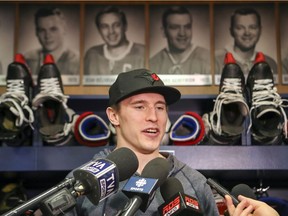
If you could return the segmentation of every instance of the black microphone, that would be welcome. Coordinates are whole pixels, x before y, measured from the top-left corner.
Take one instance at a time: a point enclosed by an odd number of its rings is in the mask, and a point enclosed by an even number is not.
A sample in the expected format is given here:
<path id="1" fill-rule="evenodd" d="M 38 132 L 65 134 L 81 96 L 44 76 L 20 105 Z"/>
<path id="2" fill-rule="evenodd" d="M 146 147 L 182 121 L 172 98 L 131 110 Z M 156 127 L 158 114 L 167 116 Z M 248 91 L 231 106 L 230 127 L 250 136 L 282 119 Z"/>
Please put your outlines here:
<path id="1" fill-rule="evenodd" d="M 208 185 L 210 185 L 210 187 L 215 189 L 221 196 L 225 197 L 225 195 L 229 195 L 232 199 L 234 205 L 237 206 L 239 203 L 238 199 L 233 195 L 224 187 L 214 180 L 210 178 L 208 178 L 207 181 Z"/>
<path id="2" fill-rule="evenodd" d="M 248 185 L 244 184 L 239 184 L 235 186 L 232 189 L 230 194 L 227 195 L 230 195 L 232 197 L 237 198 L 238 203 L 239 203 L 238 198 L 239 195 L 241 195 L 245 196 L 249 198 L 256 199 L 256 196 L 253 191 Z M 224 216 L 229 216 L 229 213 L 227 209 L 224 213 Z M 237 205 L 238 204 L 234 205 L 237 206 Z"/>
<path id="3" fill-rule="evenodd" d="M 119 182 L 127 179 L 133 175 L 137 171 L 139 163 L 137 158 L 134 152 L 127 148 L 119 148 L 110 153 L 105 159 L 101 159 L 93 160 L 85 164 L 81 167 L 73 172 L 74 177 L 76 181 L 74 188 L 75 192 L 77 196 L 82 195 L 86 195 L 89 200 L 96 206 L 100 201 L 117 192 L 119 187 Z"/>
<path id="4" fill-rule="evenodd" d="M 204 216 L 202 215 L 200 206 L 196 198 L 184 194 L 184 190 L 182 185 L 180 181 L 175 177 L 170 177 L 161 185 L 160 190 L 161 194 L 165 202 L 161 205 L 158 207 L 158 211 L 161 216 L 177 216 L 175 215 L 182 216 Z"/>
<path id="5" fill-rule="evenodd" d="M 83 195 L 87 196 L 91 203 L 97 205 L 100 201 L 117 192 L 119 187 L 119 182 L 127 179 L 137 171 L 138 165 L 138 160 L 134 152 L 127 148 L 119 148 L 112 152 L 104 159 L 100 158 L 101 159 L 92 160 L 78 168 L 73 172 L 74 178 L 74 186 L 70 192 L 64 189 L 54 194 L 42 202 L 40 206 L 43 215 L 62 215 L 62 213 L 70 210 L 76 203 L 73 199 Z"/>
<path id="6" fill-rule="evenodd" d="M 229 195 L 232 199 L 234 205 L 236 206 L 241 202 L 238 200 L 238 196 L 241 195 L 245 196 L 249 198 L 256 199 L 256 196 L 253 191 L 248 185 L 244 184 L 239 184 L 233 187 L 230 193 L 226 188 L 225 188 L 221 185 L 212 179 L 210 177 L 207 181 L 208 184 L 218 192 L 221 196 L 225 197 L 225 195 Z M 227 210 L 224 213 L 225 216 L 229 216 L 229 214 Z"/>
<path id="7" fill-rule="evenodd" d="M 108 155 L 106 159 L 93 160 L 85 164 L 73 172 L 74 178 L 68 178 L 61 182 L 59 184 L 31 199 L 5 213 L 3 216 L 19 215 L 30 209 L 35 208 L 42 201 L 41 209 L 50 213 L 45 215 L 55 215 L 59 211 L 66 211 L 71 208 L 74 203 L 73 199 L 83 195 L 86 195 L 92 203 L 96 205 L 103 199 L 118 191 L 119 182 L 127 179 L 137 171 L 138 167 L 138 160 L 134 152 L 127 148 L 119 148 Z M 68 195 L 70 191 L 73 196 Z M 64 189 L 69 189 L 69 191 Z"/>
<path id="8" fill-rule="evenodd" d="M 17 216 L 22 214 L 26 211 L 32 209 L 33 209 L 42 201 L 48 197 L 51 196 L 60 191 L 64 188 L 70 188 L 74 186 L 75 180 L 72 178 L 68 178 L 64 180 L 57 185 L 41 193 L 37 196 L 10 210 L 6 212 L 2 215 L 0 216 L 13 216 L 13 215 Z"/>
<path id="9" fill-rule="evenodd" d="M 257 198 L 253 190 L 247 185 L 242 183 L 243 184 L 239 184 L 233 187 L 231 191 L 231 195 L 235 196 L 233 197 L 239 197 L 237 196 L 242 195 L 249 198 L 256 199 L 257 199 Z"/>
<path id="10" fill-rule="evenodd" d="M 143 212 L 145 212 L 154 197 L 156 189 L 161 186 L 167 177 L 169 173 L 169 164 L 166 159 L 162 158 L 155 158 L 147 163 L 142 172 L 141 176 L 134 176 L 129 179 L 124 187 L 123 186 L 122 192 L 131 200 L 127 203 L 125 207 L 118 215 L 125 216 L 134 216 L 139 209 Z"/>

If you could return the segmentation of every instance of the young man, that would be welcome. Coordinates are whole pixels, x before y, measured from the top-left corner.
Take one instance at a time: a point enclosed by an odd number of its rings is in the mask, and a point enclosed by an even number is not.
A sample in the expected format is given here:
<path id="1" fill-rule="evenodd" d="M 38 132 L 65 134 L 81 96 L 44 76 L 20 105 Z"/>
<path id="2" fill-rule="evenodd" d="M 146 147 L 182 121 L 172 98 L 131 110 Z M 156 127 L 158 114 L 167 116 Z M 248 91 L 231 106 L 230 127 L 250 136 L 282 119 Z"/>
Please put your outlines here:
<path id="1" fill-rule="evenodd" d="M 119 74 L 116 80 L 109 89 L 109 107 L 105 110 L 110 121 L 114 125 L 117 136 L 117 140 L 116 149 L 126 147 L 132 150 L 136 155 L 139 162 L 139 166 L 136 175 L 141 175 L 142 170 L 148 162 L 155 158 L 165 158 L 168 162 L 171 168 L 168 176 L 174 176 L 180 180 L 184 188 L 184 192 L 188 195 L 195 197 L 198 201 L 204 215 L 209 216 L 219 216 L 218 212 L 212 192 L 208 184 L 206 184 L 206 178 L 197 171 L 189 167 L 177 159 L 171 154 L 159 152 L 159 146 L 165 131 L 168 114 L 167 106 L 174 103 L 180 99 L 180 92 L 176 89 L 165 85 L 156 74 L 144 69 L 135 70 Z M 115 215 L 124 208 L 125 204 L 128 202 L 128 198 L 120 191 L 126 182 L 120 182 L 119 191 L 101 202 L 96 207 L 85 197 L 81 197 L 77 199 L 77 207 L 71 215 L 110 215 Z M 158 215 L 157 209 L 164 201 L 158 189 L 157 190 L 155 196 L 147 210 L 143 213 L 139 209 L 136 215 Z M 94 158 L 107 156 L 110 152 L 109 150 L 98 153 Z"/>
<path id="2" fill-rule="evenodd" d="M 155 55 L 150 59 L 150 69 L 157 72 L 159 74 L 210 74 L 210 55 L 208 50 L 204 48 L 191 43 L 192 37 L 192 16 L 189 10 L 185 7 L 180 6 L 176 6 L 167 9 L 162 16 L 162 28 L 163 34 L 166 38 L 168 47 L 163 49 Z"/>
<path id="3" fill-rule="evenodd" d="M 92 47 L 86 52 L 84 60 L 84 75 L 104 75 L 117 74 L 120 72 L 125 72 L 136 68 L 140 68 L 144 67 L 145 51 L 144 45 L 136 43 L 129 41 L 126 35 L 128 25 L 125 13 L 118 8 L 114 6 L 110 6 L 99 12 L 96 16 L 95 21 L 96 26 L 105 44 L 97 45 Z"/>
<path id="4" fill-rule="evenodd" d="M 224 65 L 224 61 L 226 53 L 228 52 L 232 53 L 237 63 L 241 68 L 246 77 L 254 64 L 255 57 L 257 52 L 256 47 L 261 35 L 261 31 L 262 27 L 260 14 L 256 10 L 252 8 L 241 8 L 236 10 L 231 17 L 230 24 L 230 35 L 233 37 L 234 41 L 233 45 L 228 46 L 221 50 L 217 50 L 215 54 L 216 58 L 215 63 L 215 74 L 221 74 Z M 277 74 L 277 65 L 274 59 L 269 56 L 265 55 L 265 59 L 272 69 L 274 74 Z"/>
<path id="5" fill-rule="evenodd" d="M 44 7 L 46 8 L 41 8 L 36 12 L 34 17 L 36 33 L 38 40 L 41 45 L 41 49 L 33 50 L 28 52 L 24 55 L 27 62 L 33 74 L 37 75 L 42 64 L 46 54 L 51 54 L 55 60 L 57 66 L 61 74 L 70 75 L 75 75 L 79 74 L 79 56 L 75 52 L 71 50 L 65 45 L 66 32 L 66 25 L 64 15 L 59 8 L 51 7 Z"/>

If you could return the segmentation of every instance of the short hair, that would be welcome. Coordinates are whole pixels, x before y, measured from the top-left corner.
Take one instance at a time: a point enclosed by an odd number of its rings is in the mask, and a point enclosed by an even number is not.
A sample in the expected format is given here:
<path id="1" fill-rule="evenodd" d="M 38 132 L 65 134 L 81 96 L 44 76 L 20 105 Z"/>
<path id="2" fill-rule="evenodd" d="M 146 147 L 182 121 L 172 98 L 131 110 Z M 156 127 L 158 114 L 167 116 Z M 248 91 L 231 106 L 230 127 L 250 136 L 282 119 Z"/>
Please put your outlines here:
<path id="1" fill-rule="evenodd" d="M 174 6 L 172 7 L 171 7 L 165 10 L 162 16 L 162 25 L 165 29 L 167 26 L 167 17 L 174 14 L 188 14 L 191 18 L 191 22 L 192 20 L 192 16 L 190 12 L 186 7 L 182 6 Z"/>
<path id="2" fill-rule="evenodd" d="M 54 15 L 58 16 L 60 19 L 64 21 L 65 19 L 63 12 L 58 8 L 56 7 L 44 7 L 39 9 L 38 9 L 34 16 L 35 27 L 36 26 L 37 26 L 38 19 L 40 18 L 49 16 Z"/>
<path id="3" fill-rule="evenodd" d="M 235 19 L 236 15 L 251 15 L 251 14 L 256 16 L 258 25 L 261 26 L 261 17 L 259 13 L 253 8 L 241 8 L 236 10 L 235 10 L 231 17 L 230 24 L 230 26 L 231 30 L 234 26 Z"/>
<path id="4" fill-rule="evenodd" d="M 119 15 L 122 22 L 124 26 L 127 26 L 127 21 L 125 13 L 117 7 L 113 6 L 109 6 L 105 8 L 96 15 L 95 19 L 95 23 L 98 29 L 99 29 L 100 25 L 100 20 L 102 15 L 110 13 L 114 13 Z"/>

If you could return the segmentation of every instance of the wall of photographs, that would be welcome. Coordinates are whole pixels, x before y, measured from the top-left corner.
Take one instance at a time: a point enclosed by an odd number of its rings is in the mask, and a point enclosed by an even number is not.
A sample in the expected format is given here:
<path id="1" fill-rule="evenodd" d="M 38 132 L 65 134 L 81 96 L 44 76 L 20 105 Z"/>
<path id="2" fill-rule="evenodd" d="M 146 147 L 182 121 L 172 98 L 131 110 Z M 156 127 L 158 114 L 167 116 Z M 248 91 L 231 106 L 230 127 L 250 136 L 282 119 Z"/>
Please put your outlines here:
<path id="1" fill-rule="evenodd" d="M 107 94 L 108 87 L 112 83 L 119 72 L 144 67 L 149 68 L 159 74 L 166 84 L 176 86 L 184 94 L 217 94 L 224 60 L 225 53 L 231 52 L 246 76 L 253 65 L 256 52 L 263 52 L 274 73 L 274 79 L 280 93 L 287 93 L 288 75 L 288 28 L 286 24 L 288 20 L 288 2 L 212 2 L 208 1 L 198 2 L 183 2 L 179 3 L 146 1 L 142 2 L 78 2 L 22 2 L 0 3 L 0 92 L 5 91 L 7 67 L 13 60 L 14 53 L 22 53 L 31 69 L 35 82 L 45 55 L 42 50 L 50 50 L 61 73 L 67 94 Z M 109 7 L 113 10 L 120 10 L 126 21 L 126 25 L 115 26 L 109 30 L 109 23 L 113 18 L 102 19 L 100 25 L 96 25 L 97 16 Z M 180 10 L 188 10 L 192 18 L 185 19 L 170 19 L 163 22 L 165 13 L 175 6 Z M 50 7 L 56 7 L 60 20 L 36 19 L 38 13 L 40 18 Z M 260 15 L 257 19 L 246 16 L 236 19 L 231 26 L 231 16 L 241 9 L 243 13 Z"/>

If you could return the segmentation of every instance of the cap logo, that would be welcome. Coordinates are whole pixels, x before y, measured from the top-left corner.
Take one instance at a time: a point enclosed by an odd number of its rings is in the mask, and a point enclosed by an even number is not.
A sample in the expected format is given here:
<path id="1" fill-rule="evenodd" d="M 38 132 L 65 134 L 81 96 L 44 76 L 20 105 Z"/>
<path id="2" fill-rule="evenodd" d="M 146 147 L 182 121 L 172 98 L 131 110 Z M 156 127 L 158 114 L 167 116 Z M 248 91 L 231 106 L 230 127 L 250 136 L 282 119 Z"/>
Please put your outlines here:
<path id="1" fill-rule="evenodd" d="M 154 74 L 151 74 L 152 79 L 156 81 L 159 81 L 160 79 L 157 74 L 153 73 Z"/>
<path id="2" fill-rule="evenodd" d="M 139 77 L 144 78 L 149 81 L 153 84 L 155 81 L 159 81 L 160 79 L 156 73 L 151 73 L 153 74 L 146 72 L 145 72 L 140 75 L 136 77 Z"/>

